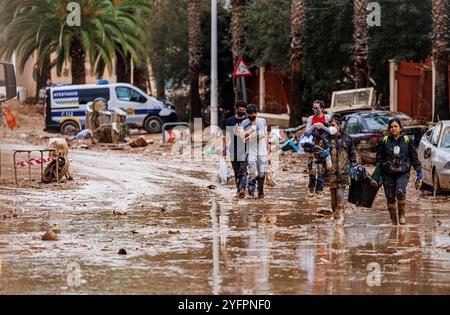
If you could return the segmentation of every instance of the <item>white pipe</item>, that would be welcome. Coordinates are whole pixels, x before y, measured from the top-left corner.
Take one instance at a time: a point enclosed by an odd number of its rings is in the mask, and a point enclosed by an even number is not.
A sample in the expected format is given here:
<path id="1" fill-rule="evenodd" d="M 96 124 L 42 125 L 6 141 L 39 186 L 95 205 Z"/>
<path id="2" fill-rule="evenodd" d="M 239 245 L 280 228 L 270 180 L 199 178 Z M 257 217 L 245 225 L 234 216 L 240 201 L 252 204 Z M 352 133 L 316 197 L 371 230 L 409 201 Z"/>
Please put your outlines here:
<path id="1" fill-rule="evenodd" d="M 211 129 L 213 130 L 218 124 L 218 58 L 217 35 L 217 0 L 212 0 L 211 3 L 211 65 Z"/>

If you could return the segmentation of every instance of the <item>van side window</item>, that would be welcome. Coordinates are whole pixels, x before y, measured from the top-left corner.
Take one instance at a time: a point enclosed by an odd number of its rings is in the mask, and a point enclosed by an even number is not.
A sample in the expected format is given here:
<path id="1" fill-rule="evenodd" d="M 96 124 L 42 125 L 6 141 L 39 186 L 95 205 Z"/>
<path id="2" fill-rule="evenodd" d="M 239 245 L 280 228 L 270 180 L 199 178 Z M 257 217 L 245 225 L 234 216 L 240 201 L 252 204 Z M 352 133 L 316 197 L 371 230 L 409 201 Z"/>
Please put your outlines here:
<path id="1" fill-rule="evenodd" d="M 133 89 L 126 87 L 117 87 L 116 90 L 117 98 L 122 101 L 133 102 L 145 103 L 147 100 L 145 97 Z"/>
<path id="2" fill-rule="evenodd" d="M 102 88 L 100 89 L 82 89 L 78 90 L 79 102 L 80 105 L 85 105 L 89 102 L 91 102 L 98 98 L 103 98 L 107 101 L 111 100 L 110 99 L 110 93 L 109 88 Z"/>

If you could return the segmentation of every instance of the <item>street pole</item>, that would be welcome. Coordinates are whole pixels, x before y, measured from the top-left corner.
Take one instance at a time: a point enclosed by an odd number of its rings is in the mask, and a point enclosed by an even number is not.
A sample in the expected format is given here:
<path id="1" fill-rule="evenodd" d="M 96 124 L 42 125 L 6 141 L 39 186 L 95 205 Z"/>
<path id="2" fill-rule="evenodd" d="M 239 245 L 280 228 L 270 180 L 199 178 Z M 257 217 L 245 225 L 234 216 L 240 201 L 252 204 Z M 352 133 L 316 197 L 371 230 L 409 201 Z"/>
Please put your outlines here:
<path id="1" fill-rule="evenodd" d="M 218 125 L 218 66 L 217 29 L 217 0 L 212 0 L 211 3 L 211 65 L 211 129 L 214 130 Z"/>

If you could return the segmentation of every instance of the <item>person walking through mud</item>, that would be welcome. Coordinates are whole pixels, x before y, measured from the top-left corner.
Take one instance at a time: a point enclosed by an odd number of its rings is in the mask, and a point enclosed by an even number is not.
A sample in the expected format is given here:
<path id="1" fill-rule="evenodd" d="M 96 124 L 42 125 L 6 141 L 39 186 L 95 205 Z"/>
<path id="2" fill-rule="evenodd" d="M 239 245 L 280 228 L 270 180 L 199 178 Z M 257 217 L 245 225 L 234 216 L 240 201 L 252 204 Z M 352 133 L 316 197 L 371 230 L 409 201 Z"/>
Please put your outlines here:
<path id="1" fill-rule="evenodd" d="M 335 114 L 331 119 L 329 125 L 329 136 L 325 137 L 322 142 L 322 146 L 325 150 L 320 155 L 324 168 L 324 181 L 326 186 L 330 188 L 331 198 L 331 206 L 334 216 L 337 225 L 343 225 L 345 217 L 344 209 L 345 201 L 345 189 L 350 183 L 350 178 L 353 174 L 356 161 L 356 153 L 352 139 L 346 134 L 340 134 L 341 117 Z"/>
<path id="2" fill-rule="evenodd" d="M 406 219 L 405 213 L 407 186 L 409 181 L 411 168 L 413 166 L 417 173 L 416 181 L 423 180 L 423 175 L 421 163 L 418 158 L 417 152 L 413 141 L 411 141 L 407 135 L 402 134 L 402 125 L 399 119 L 395 118 L 389 121 L 388 128 L 389 134 L 385 136 L 382 142 L 379 146 L 376 158 L 377 164 L 381 164 L 381 176 L 387 201 L 387 206 L 390 216 L 393 225 L 406 225 Z M 398 210 L 397 212 L 396 201 L 398 205 Z"/>
<path id="3" fill-rule="evenodd" d="M 245 142 L 248 150 L 247 154 L 248 170 L 248 192 L 250 197 L 254 197 L 256 185 L 257 183 L 258 198 L 263 199 L 265 196 L 264 192 L 265 172 L 269 154 L 267 126 L 265 119 L 257 117 L 258 110 L 256 105 L 252 104 L 249 104 L 246 110 L 248 117 L 241 125 L 241 129 L 240 133 L 241 137 Z"/>
<path id="4" fill-rule="evenodd" d="M 314 197 L 315 192 L 319 197 L 323 197 L 324 184 L 323 183 L 323 169 L 321 163 L 318 163 L 318 156 L 312 152 L 309 156 L 308 161 L 309 183 L 308 182 L 309 194 L 310 198 Z M 307 121 L 307 124 L 305 133 L 310 133 L 316 129 L 320 130 L 325 126 L 327 126 L 330 120 L 329 116 L 323 113 L 324 107 L 324 102 L 319 100 L 313 101 L 313 109 L 314 115 L 310 116 Z M 320 145 L 320 139 L 316 139 L 315 142 L 316 145 Z"/>
<path id="5" fill-rule="evenodd" d="M 246 111 L 247 103 L 244 101 L 238 101 L 235 106 L 235 115 L 231 117 L 227 120 L 227 128 L 224 148 L 229 148 L 230 158 L 235 177 L 237 192 L 236 196 L 242 199 L 245 197 L 245 192 L 247 184 L 247 154 L 245 144 L 242 139 L 238 136 L 239 130 L 237 130 L 246 118 Z M 224 150 L 224 156 L 227 156 L 227 150 Z"/>

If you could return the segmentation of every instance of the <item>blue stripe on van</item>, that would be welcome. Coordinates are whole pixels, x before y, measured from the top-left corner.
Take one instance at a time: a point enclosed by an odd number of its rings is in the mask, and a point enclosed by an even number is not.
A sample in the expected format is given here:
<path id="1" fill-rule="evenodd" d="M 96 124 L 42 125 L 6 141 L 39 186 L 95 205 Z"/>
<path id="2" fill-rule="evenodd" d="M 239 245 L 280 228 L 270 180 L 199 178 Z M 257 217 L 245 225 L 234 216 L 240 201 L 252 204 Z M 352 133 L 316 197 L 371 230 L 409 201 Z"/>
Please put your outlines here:
<path id="1" fill-rule="evenodd" d="M 51 116 L 54 117 L 83 117 L 86 115 L 85 112 L 86 111 L 67 111 L 55 112 L 53 110 Z"/>
<path id="2" fill-rule="evenodd" d="M 143 110 L 138 109 L 136 111 L 135 109 L 135 114 L 138 115 L 159 115 L 161 109 L 141 109 Z"/>

